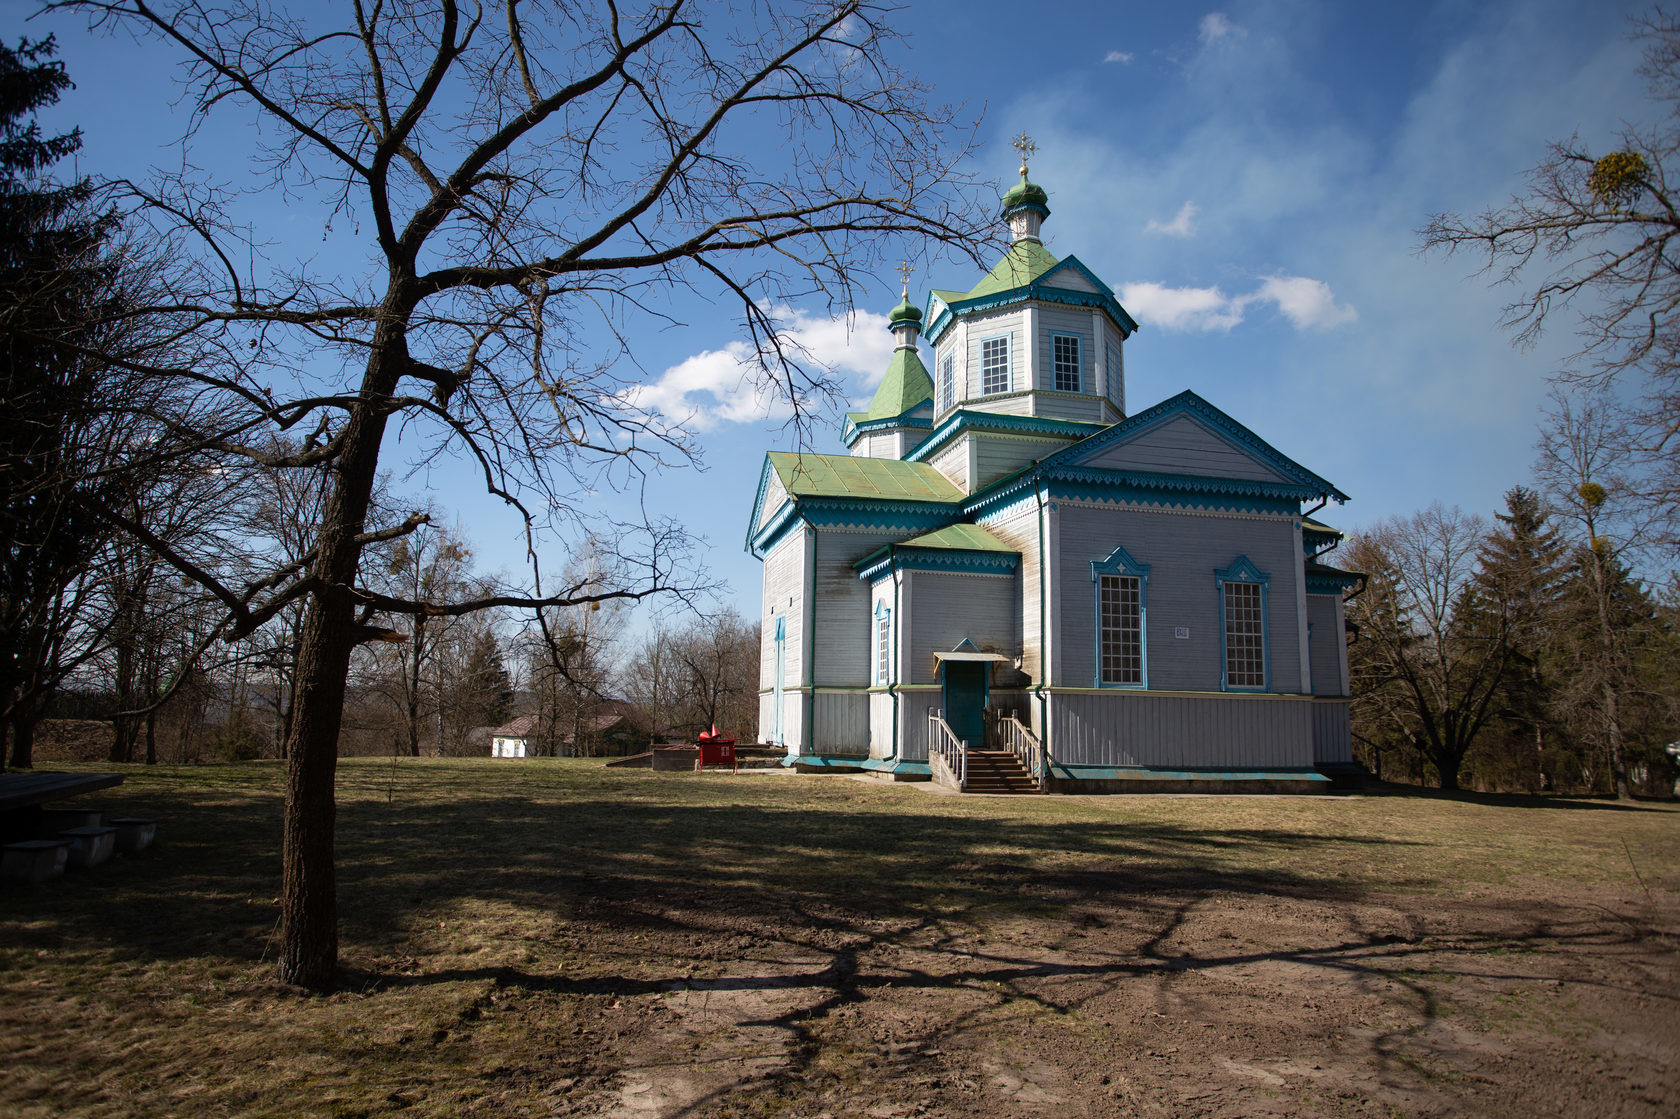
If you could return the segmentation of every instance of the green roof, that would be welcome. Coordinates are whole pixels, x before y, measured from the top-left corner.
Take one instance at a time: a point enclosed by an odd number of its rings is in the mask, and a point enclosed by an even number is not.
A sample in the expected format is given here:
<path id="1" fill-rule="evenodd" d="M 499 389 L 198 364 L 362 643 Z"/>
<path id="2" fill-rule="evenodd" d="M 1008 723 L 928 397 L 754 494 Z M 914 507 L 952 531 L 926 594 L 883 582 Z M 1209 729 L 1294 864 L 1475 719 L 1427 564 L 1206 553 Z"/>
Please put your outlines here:
<path id="1" fill-rule="evenodd" d="M 955 524 L 903 542 L 899 547 L 909 547 L 1018 554 L 1016 550 L 1008 546 L 982 527 L 970 524 Z"/>
<path id="2" fill-rule="evenodd" d="M 963 298 L 971 299 L 1003 292 L 1028 285 L 1060 262 L 1037 241 L 1021 240 L 1013 243 L 1005 254 L 986 276 Z"/>
<path id="3" fill-rule="evenodd" d="M 930 465 L 899 460 L 810 453 L 770 452 L 768 457 L 783 486 L 792 497 L 824 497 L 953 503 L 963 499 L 964 493 Z"/>
<path id="4" fill-rule="evenodd" d="M 889 314 L 889 322 L 895 326 L 902 321 L 909 321 L 920 322 L 923 316 L 921 310 L 909 302 L 907 292 L 899 305 L 895 306 Z"/>
<path id="5" fill-rule="evenodd" d="M 898 348 L 895 352 L 867 411 L 861 414 L 847 414 L 856 422 L 896 418 L 933 397 L 933 383 L 914 348 Z"/>
<path id="6" fill-rule="evenodd" d="M 1047 210 L 1047 193 L 1038 185 L 1028 180 L 1024 167 L 1020 179 L 1002 198 L 1003 211 L 1006 215 L 1015 208 L 1023 206 L 1032 206 Z"/>

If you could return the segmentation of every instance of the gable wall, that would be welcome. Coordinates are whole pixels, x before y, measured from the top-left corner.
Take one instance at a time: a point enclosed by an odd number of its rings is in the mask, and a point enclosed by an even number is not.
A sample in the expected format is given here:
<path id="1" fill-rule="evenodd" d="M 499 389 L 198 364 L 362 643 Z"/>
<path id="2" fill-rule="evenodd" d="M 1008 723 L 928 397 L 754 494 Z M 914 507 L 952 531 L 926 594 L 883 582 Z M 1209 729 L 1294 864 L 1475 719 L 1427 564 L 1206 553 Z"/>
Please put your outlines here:
<path id="1" fill-rule="evenodd" d="M 804 610 L 802 601 L 804 580 L 806 535 L 802 528 L 796 527 L 786 533 L 769 552 L 764 559 L 761 638 L 760 689 L 773 689 L 775 681 L 775 630 L 777 618 L 785 615 L 786 646 L 784 668 L 784 688 L 791 688 L 802 681 L 805 644 L 803 638 Z"/>
<path id="2" fill-rule="evenodd" d="M 1096 293 L 1099 289 L 1076 270 L 1070 267 L 1061 270 L 1050 276 L 1046 277 L 1041 281 L 1045 287 L 1053 287 L 1090 293 Z"/>
<path id="3" fill-rule="evenodd" d="M 1234 446 L 1189 416 L 1179 416 L 1084 461 L 1080 465 L 1262 481 L 1284 481 L 1283 477 L 1245 451 Z"/>
<path id="4" fill-rule="evenodd" d="M 1297 566 L 1302 563 L 1292 518 L 1201 514 L 1060 502 L 1057 581 L 1060 686 L 1096 687 L 1096 589 L 1090 563 L 1107 559 L 1116 546 L 1123 546 L 1138 563 L 1150 565 L 1145 600 L 1147 677 L 1149 690 L 1220 691 L 1222 670 L 1221 603 L 1214 571 L 1228 567 L 1242 554 L 1271 577 L 1267 585 L 1267 646 L 1272 692 L 1304 691 L 1298 621 Z M 1174 628 L 1188 626 L 1189 639 L 1174 638 Z"/>
<path id="5" fill-rule="evenodd" d="M 787 499 L 786 490 L 773 468 L 765 465 L 771 472 L 759 521 L 753 526 L 755 531 L 770 521 Z"/>
<path id="6" fill-rule="evenodd" d="M 999 653 L 1012 658 L 1020 654 L 1020 591 L 1018 575 L 972 575 L 914 570 L 905 574 L 913 592 L 911 598 L 909 642 L 903 672 L 906 683 L 931 684 L 938 683 L 934 651 L 950 651 L 966 637 L 981 651 Z"/>

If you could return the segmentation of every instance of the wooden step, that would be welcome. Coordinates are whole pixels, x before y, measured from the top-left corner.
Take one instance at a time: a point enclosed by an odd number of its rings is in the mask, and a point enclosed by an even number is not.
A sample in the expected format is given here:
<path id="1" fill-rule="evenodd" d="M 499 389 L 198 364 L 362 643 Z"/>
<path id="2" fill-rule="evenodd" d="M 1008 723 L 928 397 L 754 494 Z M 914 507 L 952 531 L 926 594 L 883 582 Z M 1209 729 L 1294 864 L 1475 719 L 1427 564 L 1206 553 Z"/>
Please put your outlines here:
<path id="1" fill-rule="evenodd" d="M 968 775 L 964 791 L 971 793 L 1033 794 L 1038 792 L 1038 786 L 1032 775 L 1013 752 L 972 750 L 968 754 Z"/>

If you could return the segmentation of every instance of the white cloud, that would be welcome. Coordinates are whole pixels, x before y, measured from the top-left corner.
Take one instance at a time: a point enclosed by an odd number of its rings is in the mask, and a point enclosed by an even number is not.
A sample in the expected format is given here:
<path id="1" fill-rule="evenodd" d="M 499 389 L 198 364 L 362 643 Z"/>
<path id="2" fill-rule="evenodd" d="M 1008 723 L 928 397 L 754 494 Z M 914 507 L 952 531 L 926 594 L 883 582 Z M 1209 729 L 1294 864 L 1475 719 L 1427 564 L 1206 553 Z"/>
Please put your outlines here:
<path id="1" fill-rule="evenodd" d="M 1230 297 L 1218 287 L 1172 287 L 1150 282 L 1123 285 L 1120 300 L 1140 322 L 1170 331 L 1227 331 L 1244 321 L 1250 305 L 1270 303 L 1297 329 L 1323 330 L 1355 321 L 1358 315 L 1354 307 L 1337 304 L 1328 283 L 1306 277 L 1276 275 L 1265 278 L 1254 292 Z"/>
<path id="2" fill-rule="evenodd" d="M 1151 218 L 1146 225 L 1145 231 L 1180 237 L 1188 237 L 1194 234 L 1194 220 L 1199 208 L 1191 201 L 1186 201 L 1172 220 L 1164 224 Z"/>
<path id="3" fill-rule="evenodd" d="M 1246 38 L 1246 30 L 1235 24 L 1222 12 L 1211 12 L 1204 16 L 1199 23 L 1198 36 L 1203 43 L 1210 43 L 1216 40 L 1228 37 Z"/>
<path id="4" fill-rule="evenodd" d="M 1336 304 L 1330 288 L 1325 282 L 1305 277 L 1274 275 L 1266 279 L 1250 300 L 1272 302 L 1293 325 L 1300 329 L 1322 330 L 1355 321 L 1358 316 L 1354 307 Z"/>
<path id="5" fill-rule="evenodd" d="M 1130 64 L 1134 58 L 1134 53 L 1115 50 L 1109 50 L 1103 60 L 1105 64 L 1117 63 L 1126 64 Z"/>
<path id="6" fill-rule="evenodd" d="M 720 349 L 701 351 L 666 369 L 655 382 L 631 386 L 619 395 L 628 407 L 663 416 L 666 421 L 696 431 L 711 431 L 724 424 L 786 419 L 793 413 L 786 389 L 761 363 L 751 344 L 736 339 Z M 885 316 L 863 311 L 848 317 L 824 318 L 796 308 L 776 309 L 782 343 L 799 363 L 831 371 L 843 384 L 855 378 L 871 389 L 884 373 L 895 344 Z"/>
<path id="7" fill-rule="evenodd" d="M 1121 291 L 1121 301 L 1140 323 L 1159 327 L 1171 331 L 1195 331 L 1228 330 L 1243 320 L 1243 303 L 1227 296 L 1218 287 L 1202 288 L 1174 288 L 1151 282 L 1124 285 Z"/>

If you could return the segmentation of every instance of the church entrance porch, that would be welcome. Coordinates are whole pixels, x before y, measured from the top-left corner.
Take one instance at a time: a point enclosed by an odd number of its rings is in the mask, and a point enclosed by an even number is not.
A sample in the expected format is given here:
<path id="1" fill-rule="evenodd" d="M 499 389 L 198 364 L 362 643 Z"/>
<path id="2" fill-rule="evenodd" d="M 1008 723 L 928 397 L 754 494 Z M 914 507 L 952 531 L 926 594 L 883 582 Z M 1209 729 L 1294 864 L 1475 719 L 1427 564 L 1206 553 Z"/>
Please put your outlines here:
<path id="1" fill-rule="evenodd" d="M 985 745 L 985 725 L 984 714 L 987 698 L 989 663 L 943 659 L 940 665 L 940 677 L 944 717 L 953 734 L 974 749 Z"/>

